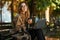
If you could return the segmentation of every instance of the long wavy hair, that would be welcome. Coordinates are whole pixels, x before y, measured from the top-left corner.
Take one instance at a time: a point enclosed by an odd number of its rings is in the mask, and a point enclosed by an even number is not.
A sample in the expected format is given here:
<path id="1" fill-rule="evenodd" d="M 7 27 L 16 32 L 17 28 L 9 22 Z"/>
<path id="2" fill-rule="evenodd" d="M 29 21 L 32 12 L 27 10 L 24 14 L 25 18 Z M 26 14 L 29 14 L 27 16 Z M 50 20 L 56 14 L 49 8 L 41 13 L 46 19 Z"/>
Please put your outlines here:
<path id="1" fill-rule="evenodd" d="M 21 8 L 22 8 L 21 4 L 24 3 L 25 3 L 27 7 L 27 11 L 25 13 L 25 17 L 28 18 L 30 17 L 30 12 L 28 6 L 28 4 L 24 1 L 22 2 L 20 2 L 18 7 L 19 15 L 22 11 Z"/>

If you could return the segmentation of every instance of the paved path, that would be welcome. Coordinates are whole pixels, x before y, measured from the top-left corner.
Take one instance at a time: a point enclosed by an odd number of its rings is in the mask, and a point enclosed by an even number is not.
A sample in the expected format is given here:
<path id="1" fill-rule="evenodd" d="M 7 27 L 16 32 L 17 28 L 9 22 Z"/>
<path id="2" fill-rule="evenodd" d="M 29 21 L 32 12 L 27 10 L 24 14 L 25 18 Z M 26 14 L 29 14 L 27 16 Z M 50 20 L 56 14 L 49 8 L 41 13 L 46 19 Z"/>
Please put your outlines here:
<path id="1" fill-rule="evenodd" d="M 50 37 L 46 37 L 45 36 L 46 40 L 60 40 L 60 38 L 54 38 Z"/>

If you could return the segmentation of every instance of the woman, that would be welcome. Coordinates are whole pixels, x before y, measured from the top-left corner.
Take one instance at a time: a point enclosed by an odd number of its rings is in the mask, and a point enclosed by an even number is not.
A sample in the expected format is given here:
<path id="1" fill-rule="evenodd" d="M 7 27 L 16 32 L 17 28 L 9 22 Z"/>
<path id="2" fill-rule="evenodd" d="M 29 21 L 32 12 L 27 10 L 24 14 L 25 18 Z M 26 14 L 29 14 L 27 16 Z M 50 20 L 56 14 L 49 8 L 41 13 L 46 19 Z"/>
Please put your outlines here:
<path id="1" fill-rule="evenodd" d="M 11 30 L 11 34 L 13 34 L 12 39 L 12 40 L 21 39 L 25 36 L 21 34 L 23 34 L 27 33 L 26 30 L 26 26 L 25 22 L 27 22 L 27 21 L 30 16 L 29 10 L 27 4 L 25 2 L 21 2 L 19 5 L 18 10 L 19 12 L 16 16 L 15 20 L 13 20 L 14 22 L 15 24 L 16 22 L 15 27 L 16 25 L 15 29 Z M 23 31 L 20 30 L 23 29 Z M 27 34 L 27 36 L 28 36 L 28 35 Z M 21 36 L 22 36 L 22 37 L 21 38 Z"/>
<path id="2" fill-rule="evenodd" d="M 19 11 L 18 9 L 19 13 L 18 18 L 16 25 L 16 29 L 19 31 L 21 27 L 25 32 L 26 30 L 25 22 L 27 22 L 27 20 L 30 16 L 29 10 L 27 5 L 26 2 L 21 2 L 19 5 L 19 9 L 18 7 Z"/>

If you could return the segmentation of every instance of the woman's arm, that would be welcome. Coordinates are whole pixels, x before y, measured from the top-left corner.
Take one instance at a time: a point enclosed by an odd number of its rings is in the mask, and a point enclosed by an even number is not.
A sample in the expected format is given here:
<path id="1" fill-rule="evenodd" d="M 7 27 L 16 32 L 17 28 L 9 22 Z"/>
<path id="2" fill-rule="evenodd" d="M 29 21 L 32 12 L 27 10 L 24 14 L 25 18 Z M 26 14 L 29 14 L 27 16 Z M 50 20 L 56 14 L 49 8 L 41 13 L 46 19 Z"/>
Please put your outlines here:
<path id="1" fill-rule="evenodd" d="M 18 17 L 18 19 L 16 23 L 16 29 L 19 30 L 20 28 L 21 23 L 20 19 L 22 18 Z"/>

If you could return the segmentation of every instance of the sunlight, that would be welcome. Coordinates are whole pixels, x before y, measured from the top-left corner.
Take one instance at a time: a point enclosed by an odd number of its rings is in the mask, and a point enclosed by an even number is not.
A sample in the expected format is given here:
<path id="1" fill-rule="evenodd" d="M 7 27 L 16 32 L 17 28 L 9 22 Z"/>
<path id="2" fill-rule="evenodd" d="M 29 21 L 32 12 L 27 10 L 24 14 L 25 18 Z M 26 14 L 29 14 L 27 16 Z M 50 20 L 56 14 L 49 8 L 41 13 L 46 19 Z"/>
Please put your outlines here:
<path id="1" fill-rule="evenodd" d="M 47 7 L 47 10 L 45 12 L 46 21 L 50 22 L 49 21 L 49 7 Z"/>

